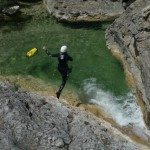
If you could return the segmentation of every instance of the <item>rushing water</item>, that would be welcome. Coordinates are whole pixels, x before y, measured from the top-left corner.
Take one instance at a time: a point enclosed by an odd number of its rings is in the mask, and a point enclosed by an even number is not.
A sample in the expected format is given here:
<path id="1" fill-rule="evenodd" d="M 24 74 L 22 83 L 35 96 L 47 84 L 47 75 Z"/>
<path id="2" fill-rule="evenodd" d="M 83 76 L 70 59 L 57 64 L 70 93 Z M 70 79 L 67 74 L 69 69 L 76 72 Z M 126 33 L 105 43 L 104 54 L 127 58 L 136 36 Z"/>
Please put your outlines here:
<path id="1" fill-rule="evenodd" d="M 113 118 L 120 126 L 125 127 L 129 127 L 133 132 L 144 140 L 149 141 L 150 137 L 150 130 L 148 130 L 143 119 L 143 115 L 141 109 L 137 104 L 136 102 L 136 98 L 130 91 L 125 94 L 121 96 L 115 96 L 112 92 L 104 90 L 103 86 L 97 83 L 96 78 L 91 78 L 83 81 L 82 87 L 82 91 L 86 96 L 88 100 L 89 103 L 91 103 L 99 105 L 103 110 L 103 111 Z"/>
<path id="2" fill-rule="evenodd" d="M 144 127 L 145 125 L 143 120 L 143 116 L 141 112 L 140 107 L 137 105 L 135 96 L 130 92 L 128 92 L 125 94 L 121 96 L 115 96 L 112 92 L 104 90 L 101 85 L 97 84 L 95 77 L 84 81 L 83 86 L 83 90 L 88 96 L 89 102 L 97 104 L 101 106 L 104 110 L 106 112 L 119 124 L 122 126 L 125 126 L 129 124 L 133 124 L 137 125 L 141 127 Z"/>

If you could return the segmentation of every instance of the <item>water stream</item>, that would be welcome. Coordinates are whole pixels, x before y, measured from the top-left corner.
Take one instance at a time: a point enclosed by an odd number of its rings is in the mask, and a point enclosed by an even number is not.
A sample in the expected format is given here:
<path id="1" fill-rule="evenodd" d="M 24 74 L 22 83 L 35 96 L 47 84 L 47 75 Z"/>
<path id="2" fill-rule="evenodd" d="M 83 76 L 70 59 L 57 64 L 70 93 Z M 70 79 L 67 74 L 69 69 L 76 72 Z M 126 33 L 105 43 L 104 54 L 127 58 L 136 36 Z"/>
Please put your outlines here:
<path id="1" fill-rule="evenodd" d="M 125 126 L 129 124 L 134 124 L 139 126 L 140 127 L 144 127 L 145 125 L 143 120 L 143 116 L 141 112 L 140 107 L 137 105 L 135 96 L 130 92 L 127 92 L 126 94 L 119 96 L 115 96 L 112 92 L 108 91 L 105 91 L 102 87 L 102 86 L 97 83 L 95 78 L 90 78 L 92 79 L 86 79 L 83 84 L 83 88 L 84 92 L 88 95 L 89 102 L 100 105 L 104 110 L 106 112 L 110 115 L 111 115 L 114 120 L 119 124 L 122 126 Z"/>

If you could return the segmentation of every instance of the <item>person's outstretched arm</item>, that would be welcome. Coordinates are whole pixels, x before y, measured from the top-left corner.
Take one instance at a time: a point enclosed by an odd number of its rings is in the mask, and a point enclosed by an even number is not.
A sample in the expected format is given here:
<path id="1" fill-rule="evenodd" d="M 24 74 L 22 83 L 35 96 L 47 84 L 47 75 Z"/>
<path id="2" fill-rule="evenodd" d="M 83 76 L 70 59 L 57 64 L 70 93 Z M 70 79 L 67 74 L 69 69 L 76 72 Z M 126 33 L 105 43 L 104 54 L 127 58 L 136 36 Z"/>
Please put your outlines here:
<path id="1" fill-rule="evenodd" d="M 45 46 L 43 48 L 48 56 L 51 57 L 58 57 L 58 53 L 56 54 L 51 54 Z"/>

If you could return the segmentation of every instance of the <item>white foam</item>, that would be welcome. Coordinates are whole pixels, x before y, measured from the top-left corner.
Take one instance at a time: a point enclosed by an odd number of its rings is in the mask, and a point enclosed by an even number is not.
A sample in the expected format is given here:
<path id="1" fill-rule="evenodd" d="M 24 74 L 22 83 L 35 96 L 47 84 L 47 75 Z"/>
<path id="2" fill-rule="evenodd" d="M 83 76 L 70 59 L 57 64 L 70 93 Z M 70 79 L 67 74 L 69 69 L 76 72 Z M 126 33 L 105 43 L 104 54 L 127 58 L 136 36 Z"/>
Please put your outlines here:
<path id="1" fill-rule="evenodd" d="M 96 84 L 96 79 L 94 78 L 90 78 L 92 79 L 86 79 L 83 84 L 83 89 L 85 93 L 89 98 L 89 102 L 100 105 L 104 110 L 104 111 L 112 117 L 119 125 L 123 126 L 127 126 L 128 124 L 132 124 L 141 128 L 145 128 L 145 124 L 143 119 L 143 115 L 139 106 L 137 105 L 135 96 L 130 92 L 126 93 L 126 95 L 118 97 L 114 96 L 114 94 L 108 91 L 105 91 Z"/>

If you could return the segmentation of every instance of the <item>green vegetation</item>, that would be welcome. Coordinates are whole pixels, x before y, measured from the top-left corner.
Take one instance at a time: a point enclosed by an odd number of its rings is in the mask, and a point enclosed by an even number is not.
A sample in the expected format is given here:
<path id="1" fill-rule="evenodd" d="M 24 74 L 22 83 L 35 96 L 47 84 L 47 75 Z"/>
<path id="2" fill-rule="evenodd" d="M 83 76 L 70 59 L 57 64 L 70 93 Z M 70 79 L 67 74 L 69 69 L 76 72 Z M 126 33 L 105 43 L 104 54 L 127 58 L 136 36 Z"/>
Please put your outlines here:
<path id="1" fill-rule="evenodd" d="M 35 77 L 41 78 L 47 82 L 51 81 L 55 84 L 60 84 L 60 77 L 57 71 L 57 60 L 54 58 L 49 58 L 42 49 L 43 45 L 47 45 L 50 52 L 54 53 L 58 52 L 61 46 L 65 44 L 68 46 L 68 51 L 73 57 L 74 61 L 69 65 L 73 65 L 73 70 L 69 80 L 66 86 L 70 85 L 76 88 L 80 87 L 84 79 L 91 78 L 97 78 L 97 82 L 102 85 L 104 89 L 109 90 L 118 95 L 124 94 L 127 90 L 126 82 L 125 81 L 123 71 L 120 63 L 112 56 L 111 52 L 107 49 L 104 34 L 105 36 L 104 30 L 101 29 L 105 26 L 98 24 L 94 25 L 83 25 L 79 24 L 73 25 L 67 25 L 59 23 L 55 20 L 51 18 L 47 17 L 46 11 L 40 13 L 44 15 L 38 19 L 34 16 L 25 22 L 15 22 L 7 23 L 6 25 L 2 24 L 1 32 L 0 37 L 0 54 L 0 75 L 31 75 Z M 38 54 L 31 58 L 26 58 L 26 52 L 34 47 L 38 48 Z M 39 13 L 39 9 L 37 9 L 38 11 L 34 13 Z"/>

